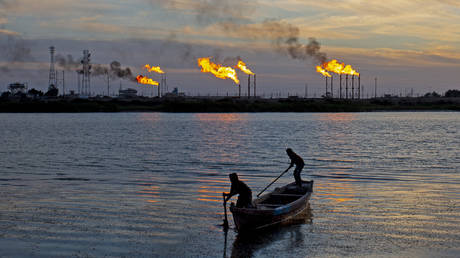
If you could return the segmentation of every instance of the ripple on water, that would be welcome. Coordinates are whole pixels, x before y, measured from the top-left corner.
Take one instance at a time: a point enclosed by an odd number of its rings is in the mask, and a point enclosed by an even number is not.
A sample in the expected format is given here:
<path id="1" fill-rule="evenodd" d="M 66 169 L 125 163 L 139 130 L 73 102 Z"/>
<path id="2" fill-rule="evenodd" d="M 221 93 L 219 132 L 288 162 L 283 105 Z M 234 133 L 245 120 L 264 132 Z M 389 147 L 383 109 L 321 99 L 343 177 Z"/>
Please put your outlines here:
<path id="1" fill-rule="evenodd" d="M 444 112 L 430 113 L 382 113 L 282 114 L 168 114 L 164 113 L 70 114 L 0 114 L 3 131 L 11 134 L 1 134 L 0 177 L 0 256 L 12 257 L 17 256 L 158 256 L 165 257 L 238 255 L 260 257 L 282 256 L 287 257 L 337 257 L 346 256 L 369 257 L 458 257 L 460 253 L 460 164 L 458 155 L 460 119 L 457 113 Z M 284 150 L 289 146 L 304 158 L 306 165 L 301 177 L 315 180 L 315 189 L 310 202 L 311 214 L 310 220 L 258 236 L 245 237 L 231 230 L 225 236 L 220 225 L 223 217 L 222 192 L 231 190 L 227 174 L 235 172 L 251 187 L 254 196 L 290 165 Z M 292 170 L 273 184 L 270 190 L 293 180 Z M 234 227 L 229 213 L 230 226 Z"/>

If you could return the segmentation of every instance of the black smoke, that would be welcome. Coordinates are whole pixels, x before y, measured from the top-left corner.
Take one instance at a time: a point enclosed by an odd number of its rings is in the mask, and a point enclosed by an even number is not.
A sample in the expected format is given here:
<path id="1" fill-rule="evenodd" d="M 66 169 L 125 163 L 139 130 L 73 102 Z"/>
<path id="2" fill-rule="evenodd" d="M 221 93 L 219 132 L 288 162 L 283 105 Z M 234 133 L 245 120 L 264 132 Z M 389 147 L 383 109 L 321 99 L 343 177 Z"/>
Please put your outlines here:
<path id="1" fill-rule="evenodd" d="M 81 68 L 81 59 L 74 59 L 72 55 L 69 54 L 65 56 L 60 54 L 59 54 L 55 56 L 56 64 L 63 69 L 69 71 L 78 70 L 76 69 Z"/>
<path id="2" fill-rule="evenodd" d="M 252 18 L 258 5 L 257 1 L 239 0 L 146 0 L 155 5 L 159 5 L 163 8 L 170 10 L 191 10 L 196 16 L 196 21 L 199 26 L 216 26 L 230 34 L 238 38 L 270 41 L 275 51 L 286 55 L 294 59 L 301 60 L 313 59 L 316 63 L 324 63 L 327 58 L 326 54 L 320 50 L 322 45 L 314 38 L 310 37 L 307 43 L 303 43 L 300 39 L 300 28 L 297 26 L 284 21 L 270 19 L 260 23 L 254 22 Z M 191 45 L 184 44 L 183 49 L 183 58 L 187 59 L 192 57 L 195 58 L 194 50 Z M 167 39 L 169 41 L 175 40 L 175 37 Z"/>
<path id="3" fill-rule="evenodd" d="M 134 81 L 136 80 L 135 76 L 132 73 L 131 69 L 128 67 L 124 68 L 122 67 L 120 62 L 116 61 L 112 61 L 109 65 L 96 64 L 92 65 L 92 70 L 91 74 L 94 76 L 108 76 L 113 79 L 117 78 L 120 79 L 124 79 Z"/>
<path id="4" fill-rule="evenodd" d="M 314 38 L 309 38 L 309 42 L 307 44 L 300 42 L 300 29 L 296 26 L 286 22 L 274 20 L 267 20 L 259 24 L 250 24 L 220 23 L 219 25 L 230 34 L 237 37 L 258 40 L 269 40 L 272 44 L 277 52 L 284 54 L 294 59 L 301 60 L 306 60 L 312 58 L 319 63 L 323 63 L 326 61 L 327 57 L 325 53 L 320 51 L 321 47 L 319 42 Z"/>
<path id="5" fill-rule="evenodd" d="M 7 65 L 2 66 L 0 69 L 4 72 L 9 72 L 10 70 L 9 65 L 21 65 L 21 63 L 34 61 L 34 57 L 32 56 L 32 52 L 30 47 L 30 43 L 19 37 L 21 36 L 0 34 L 0 56 L 1 60 L 6 61 Z"/>

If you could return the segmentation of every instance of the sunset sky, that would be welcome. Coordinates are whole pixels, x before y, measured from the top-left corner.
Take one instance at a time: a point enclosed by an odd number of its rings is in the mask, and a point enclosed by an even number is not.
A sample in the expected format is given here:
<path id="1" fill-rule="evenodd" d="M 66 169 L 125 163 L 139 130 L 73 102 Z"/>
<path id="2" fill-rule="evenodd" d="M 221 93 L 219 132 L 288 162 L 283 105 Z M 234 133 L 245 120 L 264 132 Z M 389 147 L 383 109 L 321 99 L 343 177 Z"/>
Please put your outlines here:
<path id="1" fill-rule="evenodd" d="M 362 74 L 365 95 L 373 90 L 374 77 L 378 77 L 379 93 L 404 94 L 413 89 L 417 94 L 432 91 L 444 92 L 449 89 L 460 89 L 458 74 L 460 70 L 460 2 L 455 0 L 402 0 L 370 1 L 358 0 L 324 1 L 218 0 L 214 1 L 194 0 L 109 0 L 39 0 L 0 0 L 0 91 L 5 91 L 8 84 L 15 81 L 27 82 L 30 88 L 46 90 L 48 82 L 49 59 L 48 46 L 54 45 L 58 54 L 65 56 L 70 54 L 76 60 L 81 57 L 83 48 L 92 51 L 92 63 L 106 65 L 115 60 L 120 62 L 123 67 L 130 67 L 135 75 L 139 73 L 148 75 L 142 68 L 145 64 L 160 65 L 167 74 L 169 88 L 176 87 L 190 94 L 236 94 L 237 88 L 231 80 L 222 80 L 200 72 L 195 58 L 209 56 L 223 63 L 230 63 L 238 56 L 257 74 L 258 92 L 268 94 L 278 92 L 303 95 L 306 82 L 309 86 L 309 95 L 324 93 L 324 78 L 315 71 L 314 66 L 318 64 L 316 56 L 298 57 L 290 55 L 284 43 L 286 39 L 295 37 L 295 46 L 307 45 L 312 37 L 322 45 L 319 52 L 327 55 L 327 60 L 334 59 L 350 64 Z M 103 78 L 95 76 L 92 81 L 93 91 L 98 94 L 105 92 L 106 88 Z M 76 73 L 68 70 L 66 74 L 66 89 L 76 89 Z M 122 80 L 123 87 L 134 87 L 147 96 L 151 91 L 128 80 Z M 114 80 L 112 91 L 119 89 L 120 80 Z M 247 77 L 239 72 L 241 82 L 247 82 Z"/>

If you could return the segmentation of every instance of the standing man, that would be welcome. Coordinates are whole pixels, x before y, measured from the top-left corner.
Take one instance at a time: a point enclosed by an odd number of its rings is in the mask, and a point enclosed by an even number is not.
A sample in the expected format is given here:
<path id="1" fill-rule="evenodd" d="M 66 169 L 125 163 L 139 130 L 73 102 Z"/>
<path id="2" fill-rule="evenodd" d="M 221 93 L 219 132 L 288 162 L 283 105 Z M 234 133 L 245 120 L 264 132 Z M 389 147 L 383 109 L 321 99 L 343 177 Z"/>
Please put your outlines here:
<path id="1" fill-rule="evenodd" d="M 237 194 L 239 194 L 239 196 L 237 202 L 236 207 L 243 208 L 247 208 L 252 207 L 252 193 L 250 189 L 244 182 L 239 180 L 237 174 L 235 173 L 231 173 L 233 174 L 229 174 L 229 177 L 231 182 L 231 186 L 230 193 L 223 193 L 224 198 L 226 196 L 224 204 L 233 196 Z"/>
<path id="2" fill-rule="evenodd" d="M 288 170 L 295 165 L 296 166 L 293 174 L 294 174 L 295 181 L 297 186 L 300 187 L 302 186 L 302 181 L 300 175 L 301 172 L 305 164 L 304 163 L 303 159 L 298 155 L 290 148 L 287 148 L 286 151 L 287 154 L 291 160 L 290 166 L 289 166 L 287 170 Z"/>

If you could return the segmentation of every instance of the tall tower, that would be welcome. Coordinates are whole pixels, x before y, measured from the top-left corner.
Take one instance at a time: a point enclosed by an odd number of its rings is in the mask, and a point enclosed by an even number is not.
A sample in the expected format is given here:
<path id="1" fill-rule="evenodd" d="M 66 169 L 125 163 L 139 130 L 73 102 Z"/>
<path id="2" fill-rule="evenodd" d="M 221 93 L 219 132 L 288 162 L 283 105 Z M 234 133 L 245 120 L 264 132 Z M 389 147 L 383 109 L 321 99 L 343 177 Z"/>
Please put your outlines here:
<path id="1" fill-rule="evenodd" d="M 55 51 L 55 47 L 54 46 L 50 46 L 49 48 L 50 54 L 50 63 L 49 80 L 49 90 L 55 88 L 57 83 L 56 80 L 56 74 L 54 64 L 55 64 L 54 55 Z"/>
<path id="2" fill-rule="evenodd" d="M 83 66 L 82 73 L 83 76 L 82 81 L 82 94 L 85 95 L 89 96 L 91 95 L 90 76 L 91 70 L 90 59 L 91 53 L 90 55 L 89 50 L 83 50 L 83 57 L 81 62 Z"/>

